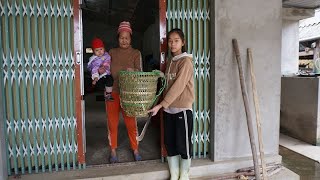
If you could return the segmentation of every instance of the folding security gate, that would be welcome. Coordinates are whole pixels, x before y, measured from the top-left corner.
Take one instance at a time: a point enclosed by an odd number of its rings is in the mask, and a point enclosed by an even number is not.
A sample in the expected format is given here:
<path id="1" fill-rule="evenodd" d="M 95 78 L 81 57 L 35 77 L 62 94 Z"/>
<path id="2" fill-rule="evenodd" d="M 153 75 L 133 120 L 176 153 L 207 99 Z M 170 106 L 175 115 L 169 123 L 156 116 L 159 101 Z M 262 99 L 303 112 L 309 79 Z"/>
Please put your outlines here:
<path id="1" fill-rule="evenodd" d="M 0 0 L 0 68 L 0 82 L 3 89 L 1 96 L 2 103 L 4 110 L 3 119 L 5 120 L 8 175 L 14 174 L 53 171 L 81 168 L 85 167 L 83 152 L 78 156 L 78 140 L 79 134 L 76 133 L 77 125 L 76 121 L 75 102 L 76 97 L 74 88 L 76 83 L 75 71 L 77 66 L 74 62 L 73 50 L 74 37 L 73 0 Z M 193 1 L 189 0 L 167 0 L 167 30 L 177 27 L 182 28 L 186 35 L 188 52 L 193 54 L 195 67 L 195 80 L 196 100 L 194 107 L 193 157 L 205 158 L 209 150 L 210 108 L 209 96 L 210 78 L 210 50 L 209 44 L 210 4 L 208 0 Z"/>
<path id="2" fill-rule="evenodd" d="M 206 158 L 209 149 L 210 137 L 210 103 L 209 99 L 210 93 L 210 48 L 209 44 L 210 34 L 210 0 L 167 0 L 167 11 L 166 15 L 167 21 L 167 31 L 169 31 L 173 28 L 181 28 L 185 34 L 187 43 L 187 49 L 188 53 L 192 53 L 193 55 L 195 71 L 195 86 L 196 100 L 193 107 L 194 119 L 194 129 L 192 137 L 193 149 L 193 158 Z"/>
<path id="3" fill-rule="evenodd" d="M 3 119 L 5 119 L 8 175 L 14 174 L 51 171 L 82 168 L 82 164 L 78 164 L 77 155 L 78 149 L 77 144 L 74 91 L 75 68 L 73 53 L 73 2 L 69 0 L 0 0 L 0 30 L 0 64 L 1 70 L 0 77 L 1 87 L 3 87 L 2 102 L 4 109 Z"/>

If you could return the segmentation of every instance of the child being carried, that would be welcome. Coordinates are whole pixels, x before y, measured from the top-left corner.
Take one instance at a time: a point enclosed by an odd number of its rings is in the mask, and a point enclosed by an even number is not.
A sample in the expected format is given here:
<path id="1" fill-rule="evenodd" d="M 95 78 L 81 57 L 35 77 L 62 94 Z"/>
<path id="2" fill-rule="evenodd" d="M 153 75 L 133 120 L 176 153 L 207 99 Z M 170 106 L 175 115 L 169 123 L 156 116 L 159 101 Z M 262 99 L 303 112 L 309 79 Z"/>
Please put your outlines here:
<path id="1" fill-rule="evenodd" d="M 92 84 L 93 85 L 95 86 L 97 82 L 104 84 L 105 88 L 104 96 L 106 101 L 112 101 L 114 100 L 111 94 L 112 90 L 113 83 L 113 79 L 111 75 L 110 67 L 111 61 L 111 57 L 105 50 L 104 45 L 102 40 L 98 38 L 94 38 L 92 42 L 93 55 L 90 57 L 87 68 L 91 72 Z"/>

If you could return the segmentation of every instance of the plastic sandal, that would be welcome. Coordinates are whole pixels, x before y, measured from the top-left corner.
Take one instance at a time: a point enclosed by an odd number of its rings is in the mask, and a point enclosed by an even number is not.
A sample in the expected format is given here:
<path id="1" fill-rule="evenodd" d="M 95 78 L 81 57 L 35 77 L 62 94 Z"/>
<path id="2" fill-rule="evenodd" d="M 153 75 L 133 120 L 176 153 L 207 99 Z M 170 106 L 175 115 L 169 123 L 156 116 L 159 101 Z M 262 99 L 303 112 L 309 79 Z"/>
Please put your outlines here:
<path id="1" fill-rule="evenodd" d="M 135 161 L 141 161 L 142 159 L 141 155 L 138 153 L 133 155 L 135 156 L 134 157 Z"/>
<path id="2" fill-rule="evenodd" d="M 109 160 L 111 164 L 119 162 L 118 158 L 116 157 L 118 156 L 110 156 L 110 159 Z"/>

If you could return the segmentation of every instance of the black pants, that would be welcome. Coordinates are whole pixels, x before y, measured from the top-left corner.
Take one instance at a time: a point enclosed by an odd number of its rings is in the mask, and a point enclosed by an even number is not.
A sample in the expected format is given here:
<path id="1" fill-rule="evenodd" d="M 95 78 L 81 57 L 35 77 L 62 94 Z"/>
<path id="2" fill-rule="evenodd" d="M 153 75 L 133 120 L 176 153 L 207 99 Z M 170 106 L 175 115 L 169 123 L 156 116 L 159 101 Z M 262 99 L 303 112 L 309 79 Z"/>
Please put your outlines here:
<path id="1" fill-rule="evenodd" d="M 182 160 L 183 159 L 188 159 L 191 157 L 192 151 L 191 137 L 193 128 L 193 117 L 191 109 L 186 111 L 183 111 L 176 114 L 172 114 L 165 112 L 164 113 L 164 143 L 166 147 L 168 155 L 169 156 L 181 155 Z"/>
<path id="2" fill-rule="evenodd" d="M 112 76 L 110 75 L 106 75 L 102 77 L 97 81 L 96 88 L 97 89 L 104 89 L 106 87 L 112 87 L 113 85 L 113 81 L 114 81 Z"/>

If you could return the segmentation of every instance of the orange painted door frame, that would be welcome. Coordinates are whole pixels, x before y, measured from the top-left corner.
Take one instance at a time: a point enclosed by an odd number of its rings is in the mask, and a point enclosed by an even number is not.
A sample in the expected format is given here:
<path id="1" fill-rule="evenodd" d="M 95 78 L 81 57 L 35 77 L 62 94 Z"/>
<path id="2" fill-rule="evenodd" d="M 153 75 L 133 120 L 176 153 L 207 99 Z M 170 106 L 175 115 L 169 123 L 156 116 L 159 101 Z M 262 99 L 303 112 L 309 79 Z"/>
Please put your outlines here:
<path id="1" fill-rule="evenodd" d="M 160 70 L 163 72 L 165 72 L 166 66 L 165 59 L 166 61 L 167 44 L 166 31 L 166 11 L 167 5 L 166 7 L 167 0 L 159 0 L 159 17 L 160 37 Z M 164 143 L 164 133 L 163 116 L 163 112 L 161 109 L 160 113 L 161 131 L 161 154 L 162 158 L 166 157 L 167 156 L 167 152 Z"/>
<path id="2" fill-rule="evenodd" d="M 85 139 L 83 131 L 84 126 L 83 121 L 84 117 L 83 116 L 83 94 L 81 72 L 82 74 L 82 65 L 81 67 L 82 59 L 82 19 L 80 6 L 81 0 L 73 0 L 74 20 L 74 46 L 75 68 L 75 102 L 76 100 L 75 106 L 77 125 L 77 130 L 78 152 L 78 160 L 80 164 L 85 164 L 85 145 L 84 141 Z M 160 40 L 160 70 L 164 73 L 166 67 L 165 63 L 167 47 L 166 30 L 166 7 L 167 0 L 159 0 L 159 24 L 160 32 L 159 36 Z M 164 139 L 163 118 L 162 111 L 160 112 L 161 130 L 161 156 L 166 158 L 167 154 L 164 144 Z"/>
<path id="3" fill-rule="evenodd" d="M 81 164 L 85 164 L 85 146 L 84 139 L 85 141 L 84 132 L 84 120 L 83 113 L 84 109 L 83 100 L 83 89 L 82 85 L 83 82 L 81 77 L 82 77 L 82 43 L 82 13 L 80 7 L 81 0 L 75 0 L 73 1 L 74 25 L 74 46 L 75 68 L 75 107 L 77 126 L 77 132 L 78 154 L 78 162 Z"/>

